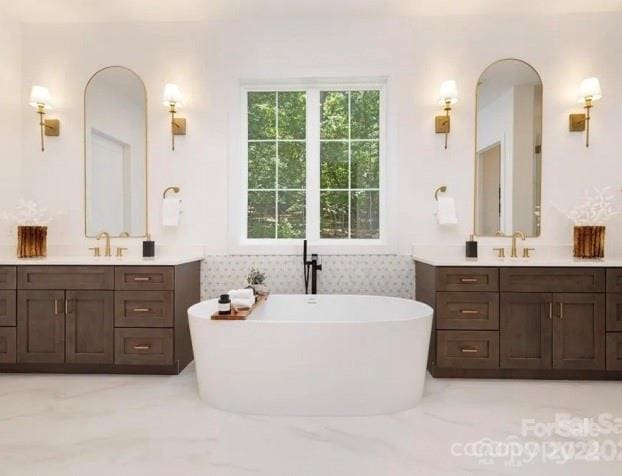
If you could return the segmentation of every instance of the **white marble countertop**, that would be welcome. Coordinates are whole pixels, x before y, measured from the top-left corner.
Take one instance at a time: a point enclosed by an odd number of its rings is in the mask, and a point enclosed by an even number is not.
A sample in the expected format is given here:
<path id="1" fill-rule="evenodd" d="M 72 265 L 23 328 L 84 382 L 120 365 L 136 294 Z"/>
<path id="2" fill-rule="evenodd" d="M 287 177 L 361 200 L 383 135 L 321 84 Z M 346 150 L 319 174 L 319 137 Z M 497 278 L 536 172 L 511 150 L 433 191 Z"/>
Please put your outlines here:
<path id="1" fill-rule="evenodd" d="M 500 267 L 622 267 L 622 257 L 613 256 L 602 259 L 577 259 L 572 256 L 572 248 L 567 246 L 545 246 L 537 247 L 530 258 L 509 258 L 497 258 L 491 246 L 480 246 L 478 258 L 472 259 L 464 257 L 464 246 L 449 245 L 445 246 L 413 246 L 413 260 L 435 266 Z M 522 248 L 518 252 L 522 254 Z M 510 250 L 506 249 L 506 255 Z"/>
<path id="2" fill-rule="evenodd" d="M 415 254 L 413 260 L 436 266 L 447 266 L 496 267 L 622 267 L 622 259 L 602 259 L 596 260 L 576 259 L 571 257 L 565 258 L 510 258 L 478 258 L 474 259 L 419 255 Z"/>
<path id="3" fill-rule="evenodd" d="M 157 256 L 154 258 L 144 258 L 140 256 L 108 257 L 72 256 L 50 256 L 43 258 L 26 258 L 6 257 L 0 256 L 0 265 L 88 265 L 111 266 L 173 266 L 191 262 L 200 261 L 204 259 L 203 255 L 196 253 L 172 255 Z"/>

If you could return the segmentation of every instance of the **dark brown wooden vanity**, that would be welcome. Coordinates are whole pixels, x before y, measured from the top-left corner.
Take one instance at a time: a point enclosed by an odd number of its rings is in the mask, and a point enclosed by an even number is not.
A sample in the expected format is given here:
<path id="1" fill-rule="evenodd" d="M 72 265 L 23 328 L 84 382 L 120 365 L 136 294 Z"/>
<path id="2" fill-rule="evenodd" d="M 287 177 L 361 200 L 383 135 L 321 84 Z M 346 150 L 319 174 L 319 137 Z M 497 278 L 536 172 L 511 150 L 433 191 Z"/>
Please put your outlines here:
<path id="1" fill-rule="evenodd" d="M 588 267 L 461 267 L 437 266 L 416 260 L 416 299 L 432 306 L 435 310 L 428 366 L 429 371 L 436 377 L 583 379 L 622 379 L 622 268 Z"/>
<path id="2" fill-rule="evenodd" d="M 161 374 L 177 374 L 193 360 L 186 308 L 200 300 L 200 261 L 194 261 L 172 266 L 130 266 L 96 265 L 80 266 L 32 265 L 0 266 L 0 372 L 132 373 Z"/>

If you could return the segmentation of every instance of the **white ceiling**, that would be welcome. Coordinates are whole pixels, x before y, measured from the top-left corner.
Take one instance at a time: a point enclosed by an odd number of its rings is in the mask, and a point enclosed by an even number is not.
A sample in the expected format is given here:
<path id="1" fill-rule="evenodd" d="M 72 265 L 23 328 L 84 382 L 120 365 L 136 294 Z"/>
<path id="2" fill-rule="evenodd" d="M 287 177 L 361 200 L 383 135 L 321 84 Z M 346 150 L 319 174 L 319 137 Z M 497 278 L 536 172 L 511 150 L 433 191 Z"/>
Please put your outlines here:
<path id="1" fill-rule="evenodd" d="M 153 21 L 201 21 L 212 18 L 261 17 L 354 17 L 463 15 L 498 14 L 557 14 L 622 11 L 622 0 L 44 0 L 0 0 L 0 7 L 10 16 L 25 23 Z"/>

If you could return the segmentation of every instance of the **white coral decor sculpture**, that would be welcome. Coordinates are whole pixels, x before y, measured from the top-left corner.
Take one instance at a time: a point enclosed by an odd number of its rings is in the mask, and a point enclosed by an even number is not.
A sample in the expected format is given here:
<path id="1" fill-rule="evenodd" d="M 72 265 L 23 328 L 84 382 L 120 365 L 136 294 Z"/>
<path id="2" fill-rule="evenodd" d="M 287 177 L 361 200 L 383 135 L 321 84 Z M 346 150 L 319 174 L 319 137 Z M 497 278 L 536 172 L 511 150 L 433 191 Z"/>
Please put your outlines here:
<path id="1" fill-rule="evenodd" d="M 55 217 L 56 213 L 50 212 L 47 208 L 40 206 L 37 202 L 20 199 L 17 204 L 13 213 L 3 212 L 0 216 L 2 220 L 12 223 L 18 226 L 47 226 Z"/>
<path id="2" fill-rule="evenodd" d="M 616 206 L 616 200 L 615 193 L 612 187 L 608 186 L 601 188 L 586 189 L 583 194 L 583 201 L 578 204 L 569 211 L 565 211 L 555 205 L 555 207 L 569 219 L 576 226 L 603 226 L 620 213 Z"/>

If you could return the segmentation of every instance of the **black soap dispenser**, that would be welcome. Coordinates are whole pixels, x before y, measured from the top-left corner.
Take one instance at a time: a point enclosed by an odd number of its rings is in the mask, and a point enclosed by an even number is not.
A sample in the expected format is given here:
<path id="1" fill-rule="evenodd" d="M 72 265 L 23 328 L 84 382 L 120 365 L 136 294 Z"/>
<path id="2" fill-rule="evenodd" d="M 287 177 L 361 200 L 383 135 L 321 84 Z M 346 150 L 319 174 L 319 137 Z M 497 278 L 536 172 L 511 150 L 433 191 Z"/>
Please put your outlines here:
<path id="1" fill-rule="evenodd" d="M 466 243 L 466 250 L 465 248 L 466 253 L 465 254 L 466 258 L 477 258 L 478 256 L 478 242 L 474 240 L 474 236 L 475 235 L 471 234 L 469 239 Z"/>
<path id="2" fill-rule="evenodd" d="M 151 239 L 150 235 L 147 235 L 147 239 L 143 242 L 143 258 L 154 258 L 155 256 L 155 242 Z"/>

